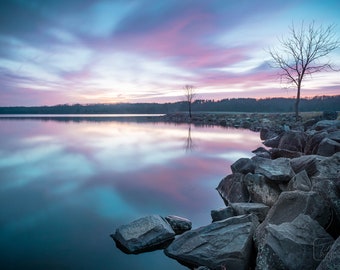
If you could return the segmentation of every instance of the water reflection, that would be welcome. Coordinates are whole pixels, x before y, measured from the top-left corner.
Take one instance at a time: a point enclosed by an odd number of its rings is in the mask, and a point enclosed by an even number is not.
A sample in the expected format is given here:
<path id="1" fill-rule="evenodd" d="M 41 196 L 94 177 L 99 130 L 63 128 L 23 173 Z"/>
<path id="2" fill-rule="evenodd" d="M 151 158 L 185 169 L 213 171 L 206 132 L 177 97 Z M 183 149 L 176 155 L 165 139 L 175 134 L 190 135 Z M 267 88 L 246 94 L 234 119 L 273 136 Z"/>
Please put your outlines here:
<path id="1" fill-rule="evenodd" d="M 216 127 L 203 127 L 157 123 L 140 123 L 125 121 L 105 121 L 79 122 L 41 121 L 33 119 L 20 120 L 0 119 L 0 249 L 1 255 L 0 264 L 7 269 L 133 269 L 185 269 L 177 263 L 167 258 L 160 251 L 136 256 L 126 255 L 117 250 L 109 236 L 117 226 L 142 216 L 156 213 L 162 215 L 174 214 L 186 217 L 193 221 L 193 228 L 210 223 L 210 210 L 224 206 L 215 189 L 220 179 L 230 172 L 229 165 L 241 156 L 245 157 L 250 155 L 250 151 L 260 146 L 258 134 L 248 131 L 227 129 Z"/>

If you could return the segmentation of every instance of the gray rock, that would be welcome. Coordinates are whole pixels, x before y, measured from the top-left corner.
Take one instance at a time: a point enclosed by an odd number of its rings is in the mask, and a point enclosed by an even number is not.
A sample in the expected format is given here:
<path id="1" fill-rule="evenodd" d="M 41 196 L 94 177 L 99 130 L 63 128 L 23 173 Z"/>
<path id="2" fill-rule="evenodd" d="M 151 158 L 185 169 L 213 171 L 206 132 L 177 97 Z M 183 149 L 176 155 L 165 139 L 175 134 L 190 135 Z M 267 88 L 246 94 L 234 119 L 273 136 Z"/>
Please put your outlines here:
<path id="1" fill-rule="evenodd" d="M 290 164 L 290 160 L 286 158 L 279 158 L 274 160 L 270 160 L 262 158 L 257 158 L 256 160 L 256 164 L 255 173 L 261 174 L 274 181 L 286 182 L 290 181 L 293 176 L 294 176 L 294 172 Z"/>
<path id="2" fill-rule="evenodd" d="M 270 155 L 272 159 L 283 158 L 296 158 L 302 156 L 302 153 L 300 152 L 283 149 L 277 148 L 273 148 L 269 150 Z"/>
<path id="3" fill-rule="evenodd" d="M 273 224 L 278 225 L 285 222 L 290 222 L 294 220 L 298 215 L 302 214 L 309 215 L 313 219 L 319 222 L 321 226 L 326 227 L 329 223 L 331 216 L 331 210 L 329 204 L 316 192 L 312 191 L 308 192 L 296 190 L 297 191 L 283 192 L 281 193 L 276 203 L 272 206 L 267 215 L 266 218 L 258 227 L 255 234 L 255 240 L 257 245 L 261 247 L 261 242 L 264 238 L 265 234 L 265 229 L 268 224 Z"/>
<path id="4" fill-rule="evenodd" d="M 295 173 L 296 174 L 304 170 L 305 170 L 308 176 L 310 177 L 314 175 L 318 172 L 317 165 L 318 162 L 320 162 L 320 158 L 322 159 L 324 158 L 314 155 L 310 155 L 306 156 L 302 156 L 298 158 L 291 159 L 290 162 L 291 165 L 293 170 Z"/>
<path id="5" fill-rule="evenodd" d="M 255 167 L 255 165 L 254 165 L 252 160 L 248 158 L 241 158 L 239 159 L 231 165 L 231 169 L 233 173 L 239 173 L 246 174 L 250 172 L 252 172 L 253 174 Z"/>
<path id="6" fill-rule="evenodd" d="M 246 184 L 250 197 L 251 202 L 263 203 L 264 204 L 270 206 L 274 205 L 274 204 L 277 200 L 281 192 L 277 185 L 269 180 L 264 176 L 260 174 L 254 174 L 248 173 L 244 178 L 244 183 Z"/>
<path id="7" fill-rule="evenodd" d="M 232 203 L 231 206 L 236 214 L 237 215 L 253 214 L 257 216 L 260 223 L 261 222 L 265 219 L 265 218 L 269 210 L 269 206 L 265 205 L 261 203 Z"/>
<path id="8" fill-rule="evenodd" d="M 297 190 L 306 191 L 310 191 L 312 187 L 312 185 L 311 181 L 308 176 L 307 172 L 304 170 L 302 170 L 302 171 L 296 174 L 291 180 L 288 185 L 288 190 L 290 191 Z"/>
<path id="9" fill-rule="evenodd" d="M 216 210 L 212 210 L 211 213 L 212 221 L 214 222 L 226 219 L 234 216 L 235 215 L 234 210 L 231 206 L 224 208 Z"/>
<path id="10" fill-rule="evenodd" d="M 271 155 L 269 151 L 262 147 L 258 147 L 258 148 L 252 151 L 252 153 L 253 153 L 257 156 L 259 157 L 266 158 L 270 159 L 271 157 Z"/>
<path id="11" fill-rule="evenodd" d="M 313 133 L 307 136 L 305 150 L 304 149 L 305 154 L 309 155 L 316 154 L 318 150 L 319 145 L 322 140 L 328 136 L 328 133 L 325 131 L 318 131 L 320 132 Z"/>
<path id="12" fill-rule="evenodd" d="M 330 132 L 328 136 L 327 136 L 328 138 L 337 142 L 340 143 L 340 130 L 335 131 L 331 132 Z"/>
<path id="13" fill-rule="evenodd" d="M 257 218 L 253 215 L 239 216 L 212 223 L 209 225 L 186 232 L 174 240 L 165 250 L 166 255 L 177 260 L 183 264 L 193 267 L 204 266 L 213 269 L 223 269 L 223 267 L 230 270 L 247 269 L 249 268 L 252 252 L 252 236 L 255 229 L 258 224 Z"/>
<path id="14" fill-rule="evenodd" d="M 280 142 L 281 136 L 277 135 L 279 136 L 272 137 L 274 138 L 266 139 L 263 143 L 264 145 L 268 147 L 277 148 L 278 148 Z"/>
<path id="15" fill-rule="evenodd" d="M 157 215 L 152 215 L 134 221 L 128 224 L 120 226 L 112 236 L 111 236 L 115 241 L 120 249 L 125 252 L 137 254 L 142 252 L 154 250 L 160 248 L 162 248 L 172 240 L 174 239 L 175 233 L 168 222 L 164 220 L 161 216 Z"/>
<path id="16" fill-rule="evenodd" d="M 262 129 L 261 127 L 260 134 L 260 138 L 261 140 L 265 140 L 278 136 L 278 134 L 274 131 L 269 128 L 265 127 L 263 127 Z"/>
<path id="17" fill-rule="evenodd" d="M 336 183 L 337 187 L 340 177 L 340 152 L 336 152 L 333 156 L 325 158 L 319 156 L 315 165 L 316 165 L 316 170 L 317 172 L 311 177 L 312 183 L 323 179 L 327 179 L 332 181 Z"/>
<path id="18" fill-rule="evenodd" d="M 168 223 L 169 223 L 176 235 L 184 233 L 186 231 L 191 230 L 192 226 L 192 222 L 188 219 L 181 217 L 179 217 L 174 215 L 170 215 L 166 217 L 165 218 Z"/>
<path id="19" fill-rule="evenodd" d="M 237 174 L 233 174 L 229 175 L 223 179 L 222 179 L 217 188 L 217 190 L 220 195 L 224 201 L 227 206 L 229 203 L 238 202 L 248 202 L 249 200 L 249 194 L 246 186 L 243 181 L 244 175 L 239 173 L 235 173 Z"/>
<path id="20" fill-rule="evenodd" d="M 306 137 L 304 133 L 305 132 L 297 131 L 292 131 L 294 130 L 285 132 L 284 133 L 280 139 L 280 140 L 279 144 L 277 148 L 282 149 L 298 152 L 304 152 L 304 150 L 306 142 Z"/>
<path id="21" fill-rule="evenodd" d="M 339 129 L 340 129 L 340 120 L 323 120 L 318 122 L 312 127 L 316 130 L 321 130 L 326 129 L 332 127 Z"/>
<path id="22" fill-rule="evenodd" d="M 320 143 L 318 149 L 317 154 L 323 156 L 331 156 L 336 153 L 339 152 L 340 152 L 340 143 L 337 142 L 328 138 L 324 138 Z"/>
<path id="23" fill-rule="evenodd" d="M 259 251 L 257 258 L 257 269 L 290 269 L 294 270 L 307 269 L 315 269 L 323 258 L 325 254 L 324 251 L 329 249 L 329 248 L 334 242 L 333 238 L 314 220 L 307 215 L 300 214 L 291 222 L 283 223 L 279 225 L 269 224 L 266 230 L 267 232 L 263 247 Z"/>
<path id="24" fill-rule="evenodd" d="M 340 268 L 340 237 L 338 237 L 331 247 L 329 251 L 327 253 L 325 257 L 321 262 L 317 268 L 317 270 L 339 270 Z M 326 248 L 325 253 L 327 250 Z"/>

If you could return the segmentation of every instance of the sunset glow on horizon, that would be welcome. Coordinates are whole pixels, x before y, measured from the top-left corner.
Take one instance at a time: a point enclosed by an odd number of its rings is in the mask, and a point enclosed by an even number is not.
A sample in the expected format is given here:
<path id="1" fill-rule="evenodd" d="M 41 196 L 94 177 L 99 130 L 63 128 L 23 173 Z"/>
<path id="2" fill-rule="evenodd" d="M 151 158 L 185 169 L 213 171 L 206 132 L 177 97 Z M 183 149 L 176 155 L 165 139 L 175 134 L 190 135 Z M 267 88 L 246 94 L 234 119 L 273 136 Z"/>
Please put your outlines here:
<path id="1" fill-rule="evenodd" d="M 336 0 L 325 1 L 321 0 L 278 1 L 248 0 L 235 1 L 217 0 L 213 1 L 195 0 L 112 0 L 91 1 L 73 0 L 69 1 L 19 0 L 2 0 L 0 4 L 0 106 L 31 106 L 81 103 L 152 102 L 171 102 L 183 100 L 183 85 L 192 83 L 197 89 L 198 98 L 203 99 L 289 97 L 294 97 L 296 92 L 295 88 L 287 88 L 276 75 L 278 71 L 270 67 L 268 48 L 277 45 L 278 38 L 287 35 L 292 22 L 299 24 L 303 21 L 307 23 L 313 21 L 319 25 L 334 24 L 336 32 L 340 39 L 340 2 Z M 320 95 L 340 95 L 340 72 L 322 72 L 306 78 L 302 87 L 302 97 L 310 97 Z M 324 58 L 340 69 L 340 48 Z"/>

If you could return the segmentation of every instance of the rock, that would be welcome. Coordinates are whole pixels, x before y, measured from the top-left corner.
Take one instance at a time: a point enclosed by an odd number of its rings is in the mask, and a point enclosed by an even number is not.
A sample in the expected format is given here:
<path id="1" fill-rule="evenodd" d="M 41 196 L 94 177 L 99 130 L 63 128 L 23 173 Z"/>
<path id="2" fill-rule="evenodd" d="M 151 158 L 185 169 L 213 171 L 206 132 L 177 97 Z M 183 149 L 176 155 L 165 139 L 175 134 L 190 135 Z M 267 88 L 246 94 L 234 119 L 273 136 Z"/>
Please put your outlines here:
<path id="1" fill-rule="evenodd" d="M 261 222 L 265 219 L 265 218 L 269 210 L 269 206 L 265 205 L 261 203 L 232 203 L 231 206 L 236 214 L 237 215 L 253 214 L 257 216 L 260 223 Z"/>
<path id="2" fill-rule="evenodd" d="M 271 155 L 269 151 L 262 147 L 258 147 L 258 148 L 252 151 L 252 153 L 253 153 L 257 156 L 259 157 L 266 158 L 270 159 L 271 157 Z"/>
<path id="3" fill-rule="evenodd" d="M 338 115 L 339 114 L 335 111 L 324 111 L 322 117 L 325 120 L 333 120 L 337 119 Z"/>
<path id="4" fill-rule="evenodd" d="M 316 170 L 317 172 L 311 177 L 312 183 L 319 181 L 317 180 L 327 179 L 332 181 L 335 182 L 338 187 L 340 178 L 340 152 L 336 152 L 333 156 L 325 158 L 319 156 L 315 165 L 316 165 Z"/>
<path id="5" fill-rule="evenodd" d="M 325 131 L 321 131 L 314 133 L 307 136 L 305 150 L 304 149 L 305 154 L 309 155 L 316 154 L 318 150 L 319 145 L 322 140 L 328 136 L 328 133 Z"/>
<path id="6" fill-rule="evenodd" d="M 305 170 L 308 176 L 310 177 L 317 173 L 318 171 L 317 167 L 317 163 L 320 161 L 320 157 L 315 155 L 310 155 L 308 156 L 302 156 L 298 158 L 291 159 L 290 162 L 292 168 L 295 173 L 296 174 L 304 170 Z"/>
<path id="7" fill-rule="evenodd" d="M 290 131 L 284 132 L 280 139 L 279 144 L 277 148 L 282 149 L 298 152 L 304 152 L 304 150 L 306 142 L 306 137 L 304 133 L 305 132 L 297 131 L 292 131 L 294 130 Z"/>
<path id="8" fill-rule="evenodd" d="M 169 223 L 176 235 L 184 233 L 186 231 L 191 230 L 192 226 L 192 222 L 189 220 L 185 218 L 172 215 L 170 215 L 164 218 Z"/>
<path id="9" fill-rule="evenodd" d="M 253 174 L 255 167 L 255 165 L 254 165 L 252 160 L 248 158 L 241 158 L 239 159 L 231 165 L 231 169 L 233 173 L 239 173 L 246 174 L 250 172 L 252 172 Z"/>
<path id="10" fill-rule="evenodd" d="M 313 129 L 318 130 L 316 131 L 326 129 L 333 127 L 332 128 L 340 129 L 340 120 L 324 120 L 317 122 L 313 127 Z"/>
<path id="11" fill-rule="evenodd" d="M 330 132 L 327 137 L 328 138 L 339 143 L 340 143 L 340 130 L 338 130 L 336 131 Z"/>
<path id="12" fill-rule="evenodd" d="M 186 232 L 174 240 L 165 250 L 166 255 L 177 260 L 185 265 L 193 267 L 204 266 L 213 269 L 223 269 L 223 267 L 230 270 L 237 269 L 248 269 L 250 265 L 253 247 L 252 240 L 252 236 L 258 223 L 257 218 L 253 215 L 239 216 L 233 217 L 220 221 L 212 223 L 209 225 Z"/>
<path id="13" fill-rule="evenodd" d="M 142 252 L 149 251 L 161 248 L 164 248 L 164 246 L 174 239 L 175 233 L 168 222 L 164 220 L 161 216 L 157 215 L 152 215 L 134 221 L 128 224 L 120 226 L 116 231 L 114 235 L 110 235 L 115 241 L 118 247 L 123 251 L 127 253 L 132 253 L 137 254 Z"/>
<path id="14" fill-rule="evenodd" d="M 274 160 L 270 160 L 261 158 L 257 158 L 256 160 L 256 164 L 255 173 L 262 174 L 273 181 L 288 182 L 294 175 L 289 159 L 285 158 L 279 158 Z"/>
<path id="15" fill-rule="evenodd" d="M 294 270 L 307 269 L 315 269 L 323 258 L 325 250 L 328 250 L 335 240 L 314 220 L 310 218 L 310 216 L 300 214 L 291 222 L 283 223 L 279 225 L 269 224 L 265 231 L 267 231 L 263 246 L 259 251 L 257 258 L 257 269 L 290 269 Z"/>
<path id="16" fill-rule="evenodd" d="M 263 143 L 264 145 L 268 147 L 274 148 L 278 148 L 280 142 L 281 136 L 279 135 L 272 138 L 268 139 L 266 139 Z"/>
<path id="17" fill-rule="evenodd" d="M 340 269 L 340 237 L 338 237 L 331 247 L 329 251 L 328 252 L 327 251 L 327 246 L 325 246 L 326 250 L 325 248 L 324 252 L 327 252 L 327 253 L 323 260 L 321 262 L 316 269 L 319 270 L 336 270 Z"/>
<path id="18" fill-rule="evenodd" d="M 246 184 L 250 197 L 251 202 L 253 202 L 262 203 L 266 205 L 271 206 L 276 202 L 281 192 L 275 183 L 273 183 L 264 176 L 260 174 L 253 174 L 249 173 L 245 176 L 244 181 L 245 185 Z"/>
<path id="19" fill-rule="evenodd" d="M 229 175 L 223 179 L 222 179 L 217 188 L 217 190 L 220 195 L 224 201 L 227 206 L 229 203 L 238 202 L 248 202 L 249 200 L 249 194 L 246 186 L 243 181 L 244 175 L 239 173 L 235 173 L 237 174 L 233 174 Z"/>
<path id="20" fill-rule="evenodd" d="M 340 143 L 337 142 L 328 138 L 324 138 L 319 145 L 318 149 L 317 154 L 323 156 L 331 156 L 336 153 L 339 152 L 340 152 Z"/>
<path id="21" fill-rule="evenodd" d="M 317 182 L 313 185 L 312 190 L 316 192 L 327 202 L 330 207 L 332 211 L 331 219 L 329 223 L 326 226 L 328 234 L 329 232 L 333 237 L 337 238 L 340 234 L 340 229 L 339 231 L 340 225 L 340 190 L 336 187 L 335 183 L 329 180 L 325 179 Z"/>
<path id="22" fill-rule="evenodd" d="M 272 138 L 278 136 L 278 134 L 269 128 L 267 127 L 263 127 L 262 129 L 261 127 L 260 134 L 260 139 L 263 140 L 271 139 Z"/>
<path id="23" fill-rule="evenodd" d="M 308 176 L 307 172 L 304 170 L 302 170 L 294 176 L 291 180 L 288 185 L 288 190 L 293 191 L 293 190 L 310 191 L 312 187 L 312 185 L 311 181 Z"/>
<path id="24" fill-rule="evenodd" d="M 217 210 L 212 210 L 211 213 L 212 221 L 214 222 L 226 219 L 234 216 L 235 214 L 233 208 L 229 206 L 229 207 L 224 208 Z"/>
<path id="25" fill-rule="evenodd" d="M 261 245 L 261 241 L 265 235 L 265 229 L 268 224 L 273 224 L 278 225 L 285 222 L 290 222 L 294 220 L 299 214 L 309 215 L 313 219 L 319 222 L 321 226 L 326 227 L 329 222 L 331 215 L 331 210 L 329 206 L 325 200 L 317 193 L 312 191 L 308 192 L 296 190 L 297 191 L 283 192 L 281 193 L 276 203 L 272 206 L 267 215 L 266 218 L 258 227 L 255 234 L 255 240 L 257 245 Z"/>
<path id="26" fill-rule="evenodd" d="M 300 152 L 283 149 L 273 148 L 269 150 L 270 155 L 272 159 L 283 158 L 296 158 L 302 156 L 302 153 Z"/>

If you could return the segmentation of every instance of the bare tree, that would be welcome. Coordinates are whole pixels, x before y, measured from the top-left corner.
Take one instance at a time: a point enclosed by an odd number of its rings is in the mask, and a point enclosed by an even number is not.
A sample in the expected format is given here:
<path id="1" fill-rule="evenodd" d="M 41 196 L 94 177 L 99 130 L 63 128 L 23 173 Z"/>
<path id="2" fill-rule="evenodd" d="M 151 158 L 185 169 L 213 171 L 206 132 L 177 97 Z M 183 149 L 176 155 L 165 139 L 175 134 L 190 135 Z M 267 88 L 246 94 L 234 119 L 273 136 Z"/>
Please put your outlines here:
<path id="1" fill-rule="evenodd" d="M 186 85 L 183 87 L 185 99 L 187 101 L 188 105 L 188 109 L 190 120 L 192 117 L 192 103 L 196 95 L 195 88 L 193 85 Z"/>
<path id="2" fill-rule="evenodd" d="M 314 21 L 307 26 L 303 22 L 299 28 L 296 28 L 294 24 L 290 27 L 290 37 L 279 39 L 280 47 L 268 50 L 274 62 L 273 66 L 282 70 L 279 74 L 282 80 L 297 87 L 297 93 L 295 105 L 295 115 L 297 121 L 299 117 L 299 106 L 302 83 L 306 76 L 317 72 L 329 70 L 335 70 L 330 61 L 325 62 L 321 62 L 321 58 L 327 55 L 334 50 L 339 47 L 340 43 L 338 38 L 336 37 L 335 26 L 333 24 L 326 27 L 321 26 L 316 27 Z"/>

